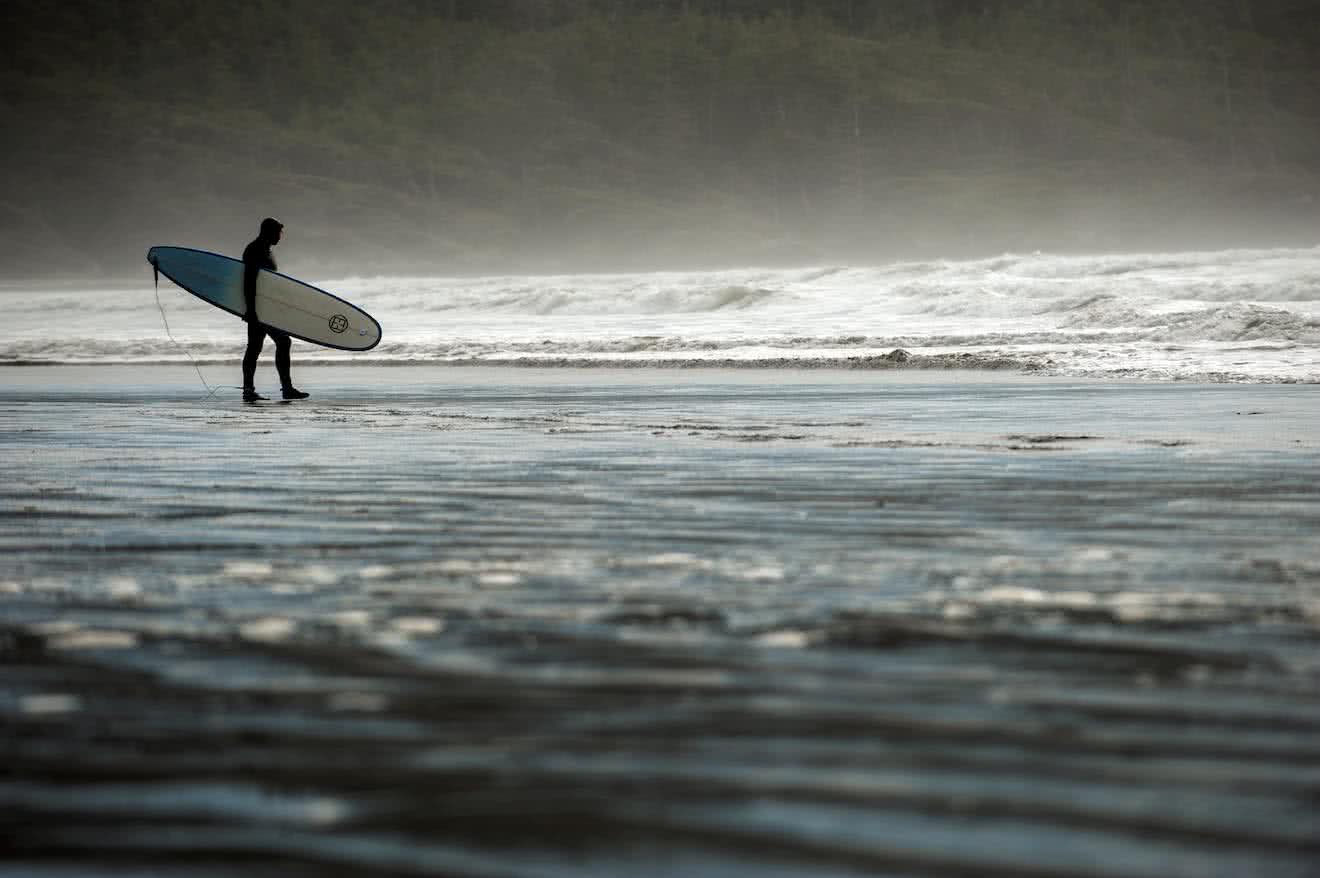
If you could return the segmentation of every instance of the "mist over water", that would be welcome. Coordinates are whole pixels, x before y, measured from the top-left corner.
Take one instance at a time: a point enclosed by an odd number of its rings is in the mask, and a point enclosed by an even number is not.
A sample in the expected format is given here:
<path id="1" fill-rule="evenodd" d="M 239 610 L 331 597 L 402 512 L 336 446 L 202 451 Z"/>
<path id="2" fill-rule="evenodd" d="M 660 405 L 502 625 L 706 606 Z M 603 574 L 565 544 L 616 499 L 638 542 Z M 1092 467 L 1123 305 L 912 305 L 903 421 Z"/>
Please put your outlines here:
<path id="1" fill-rule="evenodd" d="M 935 258 L 987 258 L 1002 252 L 1087 252 L 1315 245 L 1320 219 L 1320 51 L 1314 4 L 1303 0 L 1169 0 L 1159 3 L 1041 0 L 460 0 L 374 4 L 289 0 L 240 16 L 225 8 L 147 0 L 124 7 L 87 0 L 12 0 L 6 22 L 18 36 L 0 63 L 2 105 L 15 121 L 0 147 L 0 231 L 11 244 L 0 257 L 0 277 L 118 280 L 133 275 L 149 245 L 176 244 L 235 254 L 267 214 L 286 222 L 287 247 L 308 261 L 298 276 L 491 274 L 856 264 Z"/>
<path id="2" fill-rule="evenodd" d="M 520 363 L 542 365 L 734 365 L 750 368 L 783 366 L 1011 368 L 1047 374 L 1267 382 L 1320 381 L 1320 248 L 1094 256 L 1006 255 L 987 260 L 899 262 L 881 266 L 542 276 L 445 277 L 348 277 L 317 282 L 369 310 L 385 327 L 383 344 L 367 354 L 342 354 L 301 345 L 300 362 Z M 46 291 L 1 290 L 11 321 L 0 333 L 0 362 L 129 363 L 235 360 L 243 342 L 238 322 L 166 282 L 159 295 L 175 340 L 168 338 L 150 288 Z"/>

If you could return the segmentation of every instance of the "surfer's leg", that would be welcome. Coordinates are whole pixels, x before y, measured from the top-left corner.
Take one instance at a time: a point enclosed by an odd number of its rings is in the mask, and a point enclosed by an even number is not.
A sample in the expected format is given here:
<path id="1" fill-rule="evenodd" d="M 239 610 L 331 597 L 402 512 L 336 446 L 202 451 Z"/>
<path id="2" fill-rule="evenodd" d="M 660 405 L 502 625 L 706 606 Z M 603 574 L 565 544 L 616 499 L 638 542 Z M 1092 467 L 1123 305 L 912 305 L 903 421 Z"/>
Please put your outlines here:
<path id="1" fill-rule="evenodd" d="M 276 348 L 275 361 L 282 388 L 289 388 L 293 386 L 290 375 L 291 363 L 291 337 L 286 333 L 276 330 L 269 330 L 269 334 L 275 343 Z"/>
<path id="2" fill-rule="evenodd" d="M 290 373 L 291 359 L 290 354 L 291 338 L 288 334 L 275 330 L 269 330 L 270 334 L 276 345 L 276 363 L 282 386 L 282 398 L 286 400 L 306 399 L 309 395 L 293 386 Z"/>
<path id="3" fill-rule="evenodd" d="M 276 345 L 276 364 L 282 387 L 282 397 L 286 400 L 305 399 L 310 395 L 293 387 L 290 373 L 291 359 L 290 355 L 291 337 L 286 333 L 275 330 L 268 330 Z"/>
<path id="4" fill-rule="evenodd" d="M 248 341 L 242 364 L 243 390 L 254 389 L 254 379 L 257 362 L 263 347 L 266 331 L 265 327 L 255 322 L 248 322 L 247 327 Z"/>

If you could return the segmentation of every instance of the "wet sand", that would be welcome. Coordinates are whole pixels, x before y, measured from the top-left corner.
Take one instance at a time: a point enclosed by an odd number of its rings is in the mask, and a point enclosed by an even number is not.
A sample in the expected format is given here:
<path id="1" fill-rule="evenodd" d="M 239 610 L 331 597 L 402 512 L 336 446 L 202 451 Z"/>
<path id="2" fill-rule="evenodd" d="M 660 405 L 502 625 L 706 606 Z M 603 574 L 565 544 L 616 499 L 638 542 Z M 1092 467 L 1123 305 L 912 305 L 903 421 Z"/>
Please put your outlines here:
<path id="1" fill-rule="evenodd" d="M 580 875 L 1315 876 L 1320 769 L 1320 412 L 1316 387 L 1096 382 L 985 373 L 308 367 L 296 374 L 311 400 L 244 407 L 231 388 L 207 399 L 190 368 L 158 367 L 7 367 L 0 391 L 0 753 L 0 871 L 36 875 Z"/>

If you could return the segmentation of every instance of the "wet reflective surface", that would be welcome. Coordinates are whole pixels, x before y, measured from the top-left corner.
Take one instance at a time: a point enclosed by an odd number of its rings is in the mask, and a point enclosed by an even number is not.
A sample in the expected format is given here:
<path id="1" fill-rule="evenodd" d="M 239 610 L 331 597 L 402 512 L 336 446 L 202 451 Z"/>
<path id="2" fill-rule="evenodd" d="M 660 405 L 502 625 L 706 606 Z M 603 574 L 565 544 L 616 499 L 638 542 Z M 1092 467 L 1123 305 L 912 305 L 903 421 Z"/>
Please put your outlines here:
<path id="1" fill-rule="evenodd" d="M 1320 843 L 1314 809 L 1320 798 L 1320 424 L 1314 388 L 1109 384 L 992 377 L 386 369 L 306 370 L 311 401 L 246 407 L 227 397 L 202 401 L 180 372 L 19 369 L 0 394 L 0 748 L 0 811 L 9 865 L 39 874 L 110 874 L 150 866 L 155 874 L 742 875 L 1314 875 Z"/>

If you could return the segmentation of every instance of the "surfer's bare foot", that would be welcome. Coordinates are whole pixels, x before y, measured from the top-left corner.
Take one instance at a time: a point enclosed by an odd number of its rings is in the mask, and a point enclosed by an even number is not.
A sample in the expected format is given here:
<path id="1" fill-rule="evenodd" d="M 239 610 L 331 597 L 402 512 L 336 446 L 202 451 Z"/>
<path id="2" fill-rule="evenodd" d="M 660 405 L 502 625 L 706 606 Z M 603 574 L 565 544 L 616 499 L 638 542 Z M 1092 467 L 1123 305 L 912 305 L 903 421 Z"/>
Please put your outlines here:
<path id="1" fill-rule="evenodd" d="M 309 394 L 290 386 L 282 389 L 282 396 L 284 400 L 303 399 L 307 398 Z"/>
<path id="2" fill-rule="evenodd" d="M 244 402 L 252 402 L 266 400 L 266 398 L 254 390 L 256 389 L 244 388 L 242 397 Z"/>

